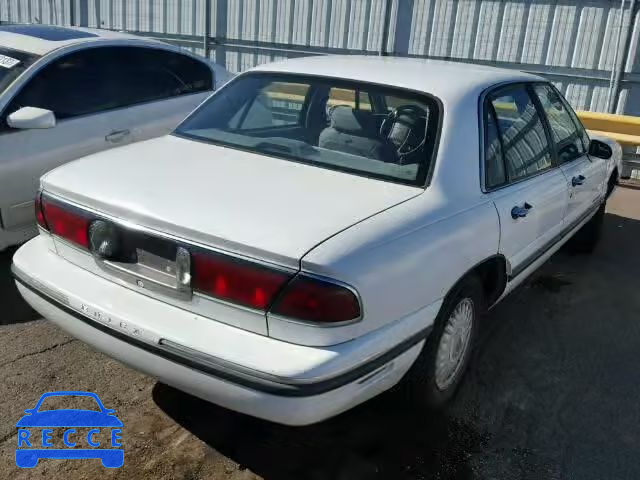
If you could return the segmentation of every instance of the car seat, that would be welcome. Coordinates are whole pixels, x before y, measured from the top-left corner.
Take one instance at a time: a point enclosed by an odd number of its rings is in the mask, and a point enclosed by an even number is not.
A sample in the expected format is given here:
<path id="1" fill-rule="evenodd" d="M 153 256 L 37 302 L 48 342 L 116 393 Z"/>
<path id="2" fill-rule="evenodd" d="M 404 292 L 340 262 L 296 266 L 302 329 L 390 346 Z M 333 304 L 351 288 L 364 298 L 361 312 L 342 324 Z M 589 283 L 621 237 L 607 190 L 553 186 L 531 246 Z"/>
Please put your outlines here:
<path id="1" fill-rule="evenodd" d="M 381 139 L 378 135 L 378 131 L 375 120 L 371 112 L 356 110 L 347 105 L 336 105 L 329 111 L 330 125 L 321 132 L 318 143 L 318 147 L 387 162 L 393 162 L 396 158 L 393 147 L 388 142 Z"/>

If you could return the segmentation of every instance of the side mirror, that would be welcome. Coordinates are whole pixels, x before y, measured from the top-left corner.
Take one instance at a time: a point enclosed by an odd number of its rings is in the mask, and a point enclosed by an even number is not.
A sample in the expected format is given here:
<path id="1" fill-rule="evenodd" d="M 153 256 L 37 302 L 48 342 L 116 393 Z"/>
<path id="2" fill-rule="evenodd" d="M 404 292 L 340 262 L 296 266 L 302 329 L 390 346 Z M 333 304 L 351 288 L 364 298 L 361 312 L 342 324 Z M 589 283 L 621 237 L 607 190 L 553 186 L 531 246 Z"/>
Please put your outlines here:
<path id="1" fill-rule="evenodd" d="M 591 139 L 590 142 L 588 151 L 589 155 L 606 160 L 611 158 L 613 154 L 612 148 L 604 142 L 596 139 Z"/>
<path id="2" fill-rule="evenodd" d="M 28 414 L 32 414 L 33 413 L 35 409 L 25 409 L 24 412 Z"/>
<path id="3" fill-rule="evenodd" d="M 55 127 L 56 123 L 55 115 L 52 111 L 34 107 L 24 107 L 10 114 L 7 118 L 7 123 L 11 128 L 18 129 L 46 129 Z"/>

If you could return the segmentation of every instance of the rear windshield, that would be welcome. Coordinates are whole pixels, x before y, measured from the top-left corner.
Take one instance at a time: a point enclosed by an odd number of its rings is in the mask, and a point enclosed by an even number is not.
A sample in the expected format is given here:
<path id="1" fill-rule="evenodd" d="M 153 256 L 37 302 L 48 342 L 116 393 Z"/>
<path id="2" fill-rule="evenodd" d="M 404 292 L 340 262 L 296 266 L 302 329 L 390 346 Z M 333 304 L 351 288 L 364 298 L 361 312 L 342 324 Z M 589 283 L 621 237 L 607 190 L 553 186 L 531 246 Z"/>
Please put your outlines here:
<path id="1" fill-rule="evenodd" d="M 1 47 L 0 48 L 0 94 L 25 70 L 40 57 L 39 56 Z"/>
<path id="2" fill-rule="evenodd" d="M 289 74 L 251 73 L 237 78 L 213 96 L 180 125 L 175 133 L 180 136 L 322 167 L 412 185 L 424 185 L 435 146 L 440 114 L 437 102 L 428 95 L 374 84 Z"/>

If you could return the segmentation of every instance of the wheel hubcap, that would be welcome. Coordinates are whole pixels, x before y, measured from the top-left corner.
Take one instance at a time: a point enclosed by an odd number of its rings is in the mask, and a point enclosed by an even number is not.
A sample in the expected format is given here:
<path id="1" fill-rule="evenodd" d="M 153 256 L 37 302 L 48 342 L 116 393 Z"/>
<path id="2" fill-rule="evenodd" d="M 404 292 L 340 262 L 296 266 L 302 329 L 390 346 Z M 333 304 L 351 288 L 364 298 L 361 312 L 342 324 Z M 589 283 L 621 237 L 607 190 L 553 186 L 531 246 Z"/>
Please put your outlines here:
<path id="1" fill-rule="evenodd" d="M 438 389 L 445 390 L 451 386 L 457 378 L 461 370 L 470 343 L 471 333 L 473 327 L 474 309 L 473 301 L 469 298 L 465 298 L 459 302 L 448 319 L 439 343 L 436 355 L 435 382 Z"/>

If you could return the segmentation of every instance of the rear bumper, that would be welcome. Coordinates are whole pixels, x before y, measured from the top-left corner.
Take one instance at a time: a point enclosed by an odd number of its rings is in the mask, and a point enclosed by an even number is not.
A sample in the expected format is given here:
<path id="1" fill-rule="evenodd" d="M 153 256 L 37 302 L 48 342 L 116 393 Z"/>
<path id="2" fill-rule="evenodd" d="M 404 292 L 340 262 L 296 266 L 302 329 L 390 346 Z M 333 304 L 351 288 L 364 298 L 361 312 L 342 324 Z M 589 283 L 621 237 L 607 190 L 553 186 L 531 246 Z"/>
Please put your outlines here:
<path id="1" fill-rule="evenodd" d="M 162 338 L 135 333 L 131 328 L 138 320 L 133 313 L 142 311 L 139 307 L 113 314 L 117 326 L 105 320 L 112 321 L 112 311 L 104 310 L 96 317 L 95 301 L 83 287 L 88 282 L 97 283 L 91 291 L 103 291 L 101 303 L 106 308 L 114 305 L 108 298 L 110 288 L 118 288 L 118 295 L 125 295 L 130 303 L 141 302 L 148 304 L 147 314 L 152 315 L 157 305 L 179 318 L 185 312 L 111 283 L 70 264 L 48 250 L 45 239 L 36 238 L 20 249 L 14 258 L 13 272 L 21 294 L 37 311 L 76 337 L 113 357 L 166 383 L 224 407 L 279 423 L 298 425 L 315 423 L 344 411 L 388 389 L 398 382 L 417 358 L 429 329 L 412 334 L 391 348 L 379 352 L 365 361 L 358 360 L 358 342 L 362 342 L 362 349 L 371 349 L 365 340 L 355 339 L 345 347 L 295 347 L 300 359 L 319 358 L 328 350 L 337 355 L 343 354 L 352 364 L 347 369 L 343 358 L 342 367 L 332 370 L 319 365 L 309 370 L 324 372 L 321 376 L 305 376 L 298 367 L 298 374 L 285 375 L 277 371 L 284 358 L 273 358 L 273 352 L 280 344 L 284 356 L 290 344 L 243 331 L 242 335 L 250 334 L 255 345 L 264 344 L 269 353 L 263 360 L 263 369 L 241 363 L 241 355 L 232 362 L 215 356 L 215 352 L 201 352 Z M 69 276 L 80 277 L 77 290 L 65 285 Z M 296 358 L 289 355 L 286 361 L 295 362 Z M 50 277 L 53 270 L 58 277 Z"/>

